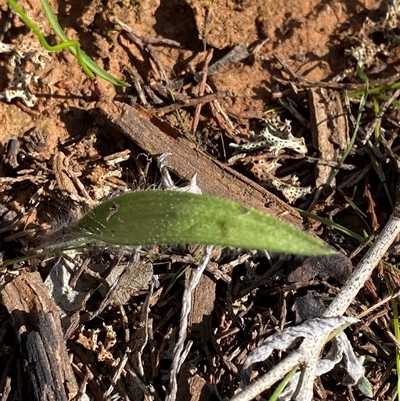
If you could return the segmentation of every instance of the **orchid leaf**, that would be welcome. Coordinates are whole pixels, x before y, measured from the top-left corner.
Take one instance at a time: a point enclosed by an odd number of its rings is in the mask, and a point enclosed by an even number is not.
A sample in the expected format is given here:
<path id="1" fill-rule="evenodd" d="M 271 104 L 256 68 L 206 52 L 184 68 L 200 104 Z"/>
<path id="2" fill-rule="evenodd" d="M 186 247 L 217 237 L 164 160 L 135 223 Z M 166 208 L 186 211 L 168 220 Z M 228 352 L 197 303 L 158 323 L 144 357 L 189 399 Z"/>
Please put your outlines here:
<path id="1" fill-rule="evenodd" d="M 275 218 L 254 209 L 244 207 L 234 202 L 210 196 L 172 191 L 138 191 L 111 198 L 103 202 L 75 223 L 51 235 L 51 241 L 66 244 L 79 240 L 100 241 L 110 244 L 121 246 L 174 244 L 178 243 L 207 244 L 253 249 L 267 249 L 272 251 L 306 255 L 319 255 L 333 253 L 323 243 L 309 235 Z"/>

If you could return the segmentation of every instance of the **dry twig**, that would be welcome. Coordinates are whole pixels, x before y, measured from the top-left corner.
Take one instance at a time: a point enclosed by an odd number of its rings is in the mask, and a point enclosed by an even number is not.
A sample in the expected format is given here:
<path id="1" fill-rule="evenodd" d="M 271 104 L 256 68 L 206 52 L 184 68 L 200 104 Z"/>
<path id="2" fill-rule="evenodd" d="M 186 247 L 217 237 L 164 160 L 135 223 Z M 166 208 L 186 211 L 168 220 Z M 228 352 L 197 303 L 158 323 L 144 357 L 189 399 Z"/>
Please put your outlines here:
<path id="1" fill-rule="evenodd" d="M 200 84 L 199 83 L 198 97 L 200 97 L 204 95 L 204 93 L 206 85 L 208 73 L 208 67 L 211 60 L 213 56 L 213 50 L 212 48 L 208 50 L 208 51 L 204 64 L 201 75 L 202 76 Z M 192 132 L 195 133 L 199 122 L 202 105 L 200 102 L 196 107 L 192 125 Z"/>
<path id="2" fill-rule="evenodd" d="M 173 111 L 180 109 L 184 107 L 197 106 L 197 107 L 201 106 L 206 103 L 211 102 L 224 97 L 232 96 L 231 92 L 227 91 L 220 92 L 204 95 L 194 98 L 189 98 L 182 101 L 179 101 L 163 107 L 153 108 L 147 110 L 151 113 L 155 113 L 160 116 Z"/>

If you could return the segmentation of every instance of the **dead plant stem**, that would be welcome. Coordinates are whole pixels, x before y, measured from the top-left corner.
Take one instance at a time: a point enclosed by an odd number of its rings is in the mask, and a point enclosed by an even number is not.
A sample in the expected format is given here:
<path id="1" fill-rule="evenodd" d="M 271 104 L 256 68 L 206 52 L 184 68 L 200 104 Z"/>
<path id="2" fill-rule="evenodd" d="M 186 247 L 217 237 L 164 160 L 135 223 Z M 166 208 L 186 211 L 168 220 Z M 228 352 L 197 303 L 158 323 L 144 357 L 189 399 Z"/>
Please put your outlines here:
<path id="1" fill-rule="evenodd" d="M 398 182 L 396 190 L 396 202 L 393 213 L 374 243 L 359 263 L 355 270 L 341 290 L 326 310 L 323 316 L 327 317 L 340 316 L 344 314 L 349 306 L 372 273 L 373 270 L 384 256 L 386 252 L 395 240 L 400 231 L 400 185 Z"/>
<path id="2" fill-rule="evenodd" d="M 400 233 L 400 179 L 396 188 L 396 202 L 393 213 L 378 237 L 362 259 L 344 286 L 326 310 L 323 316 L 329 318 L 342 316 L 346 311 L 376 267 L 396 238 Z M 264 375 L 234 396 L 230 401 L 249 401 L 253 399 L 258 395 L 267 390 L 275 383 L 283 378 L 289 371 L 295 367 L 304 365 L 302 376 L 302 385 L 299 392 L 296 396 L 296 401 L 311 401 L 313 397 L 313 385 L 316 371 L 316 367 L 323 348 L 327 340 L 326 334 L 321 338 L 314 337 L 314 346 L 310 354 L 308 354 L 308 362 L 304 364 L 304 355 L 298 350 L 293 351 L 277 365 Z"/>
<path id="3" fill-rule="evenodd" d="M 197 268 L 193 272 L 188 285 L 184 291 L 182 299 L 182 306 L 179 331 L 178 339 L 175 346 L 172 364 L 170 371 L 170 391 L 166 398 L 166 401 L 175 401 L 177 393 L 177 377 L 182 363 L 183 363 L 182 356 L 185 351 L 184 343 L 187 336 L 188 318 L 191 309 L 192 301 L 192 293 L 199 281 L 210 259 L 213 248 L 213 246 L 206 246 L 204 254 Z"/>

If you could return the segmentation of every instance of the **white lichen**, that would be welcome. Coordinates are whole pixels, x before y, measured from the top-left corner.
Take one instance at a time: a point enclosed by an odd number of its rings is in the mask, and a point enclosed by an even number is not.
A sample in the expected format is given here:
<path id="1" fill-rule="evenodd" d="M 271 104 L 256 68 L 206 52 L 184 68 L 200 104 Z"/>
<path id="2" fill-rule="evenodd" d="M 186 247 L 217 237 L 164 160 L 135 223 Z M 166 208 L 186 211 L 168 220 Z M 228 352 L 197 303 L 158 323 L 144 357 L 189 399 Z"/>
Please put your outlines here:
<path id="1" fill-rule="evenodd" d="M 230 146 L 241 152 L 246 151 L 253 151 L 258 149 L 267 148 L 272 153 L 278 155 L 279 151 L 283 149 L 289 149 L 304 156 L 307 152 L 307 148 L 305 144 L 304 138 L 296 138 L 291 132 L 291 124 L 289 120 L 285 120 L 285 122 L 280 121 L 279 116 L 278 118 L 262 120 L 265 127 L 258 136 L 251 132 L 252 137 L 250 142 L 239 145 L 231 142 Z"/>
<path id="2" fill-rule="evenodd" d="M 355 39 L 360 43 L 358 45 L 353 47 L 347 52 L 355 58 L 360 66 L 368 68 L 372 66 L 376 61 L 376 55 L 381 54 L 389 57 L 394 55 L 387 50 L 387 44 L 383 43 L 376 45 L 372 39 L 372 33 L 381 32 L 389 42 L 398 43 L 399 39 L 394 32 L 394 29 L 397 28 L 397 18 L 400 11 L 400 7 L 397 0 L 387 0 L 387 11 L 384 18 L 376 22 L 367 17 L 362 26 L 356 38 Z"/>
<path id="3" fill-rule="evenodd" d="M 39 80 L 39 76 L 35 72 L 38 68 L 43 69 L 46 65 L 45 59 L 50 59 L 48 52 L 43 50 L 43 48 L 34 48 L 33 41 L 27 40 L 25 43 L 17 46 L 15 45 L 0 43 L 0 53 L 10 53 L 10 57 L 8 63 L 12 71 L 13 76 L 6 89 L 0 93 L 0 99 L 4 99 L 9 102 L 16 98 L 21 99 L 26 106 L 33 107 L 37 99 L 29 90 L 29 85 L 33 82 L 37 84 Z M 29 69 L 31 65 L 33 68 Z"/>

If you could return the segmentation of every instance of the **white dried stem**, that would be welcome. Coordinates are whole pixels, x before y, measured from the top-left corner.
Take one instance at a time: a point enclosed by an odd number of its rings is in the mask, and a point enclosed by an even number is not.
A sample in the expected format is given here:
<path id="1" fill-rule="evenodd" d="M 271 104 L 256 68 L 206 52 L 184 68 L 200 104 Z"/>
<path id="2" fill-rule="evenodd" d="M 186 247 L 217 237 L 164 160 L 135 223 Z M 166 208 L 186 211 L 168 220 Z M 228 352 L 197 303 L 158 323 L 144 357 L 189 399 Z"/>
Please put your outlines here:
<path id="1" fill-rule="evenodd" d="M 297 350 L 292 352 L 277 365 L 275 366 L 257 380 L 253 382 L 233 397 L 230 401 L 250 401 L 254 399 L 263 392 L 267 390 L 279 380 L 284 378 L 285 375 L 298 365 L 301 358 L 301 353 Z"/>
<path id="2" fill-rule="evenodd" d="M 177 378 L 182 362 L 182 355 L 184 352 L 184 345 L 187 335 L 188 319 L 192 303 L 192 293 L 198 284 L 201 277 L 209 262 L 213 246 L 210 245 L 205 247 L 205 252 L 197 268 L 193 272 L 187 287 L 185 288 L 182 299 L 182 306 L 178 339 L 174 351 L 173 362 L 172 360 L 170 375 L 170 391 L 166 398 L 166 401 L 175 401 L 177 393 Z"/>
<path id="3" fill-rule="evenodd" d="M 330 318 L 317 318 L 311 319 L 298 326 L 290 327 L 281 331 L 277 330 L 274 334 L 265 339 L 262 344 L 251 352 L 245 362 L 243 369 L 242 392 L 233 397 L 231 401 L 250 401 L 257 395 L 268 389 L 275 383 L 281 379 L 296 366 L 300 366 L 304 368 L 297 378 L 299 385 L 295 385 L 292 392 L 298 389 L 296 400 L 306 401 L 312 392 L 314 379 L 317 371 L 320 353 L 319 351 L 324 345 L 329 334 L 346 323 L 354 323 L 357 319 L 346 317 L 332 317 Z M 260 362 L 266 359 L 272 354 L 273 350 L 287 350 L 292 348 L 300 342 L 301 343 L 298 348 L 258 380 L 246 387 L 250 377 L 251 367 L 254 363 Z M 291 393 L 288 399 L 292 398 Z"/>
<path id="4" fill-rule="evenodd" d="M 400 207 L 399 200 L 397 200 L 395 209 L 389 220 L 374 243 L 359 263 L 351 276 L 338 294 L 334 299 L 325 312 L 323 316 L 327 317 L 340 316 L 344 314 L 351 303 L 370 276 L 373 270 L 384 256 L 388 249 L 396 239 L 400 232 Z"/>
<path id="5" fill-rule="evenodd" d="M 307 357 L 301 349 L 310 338 L 304 338 L 304 343 L 275 366 L 267 373 L 249 385 L 231 399 L 231 401 L 249 401 L 268 389 L 285 375 L 293 368 L 297 366 L 303 366 L 299 382 L 301 386 L 297 386 L 297 394 L 293 394 L 296 401 L 311 401 L 313 396 L 313 383 L 317 373 L 320 354 L 326 342 L 327 337 L 326 333 L 317 333 L 312 338 L 313 346 L 307 350 Z M 396 204 L 393 212 L 389 220 L 374 243 L 362 259 L 344 286 L 324 313 L 323 317 L 329 319 L 342 316 L 355 298 L 389 248 L 400 233 L 400 181 L 396 189 Z M 343 355 L 350 375 L 355 382 L 365 374 L 359 365 L 344 333 L 343 332 L 333 341 L 347 350 Z M 308 323 L 304 322 L 302 326 Z"/>

